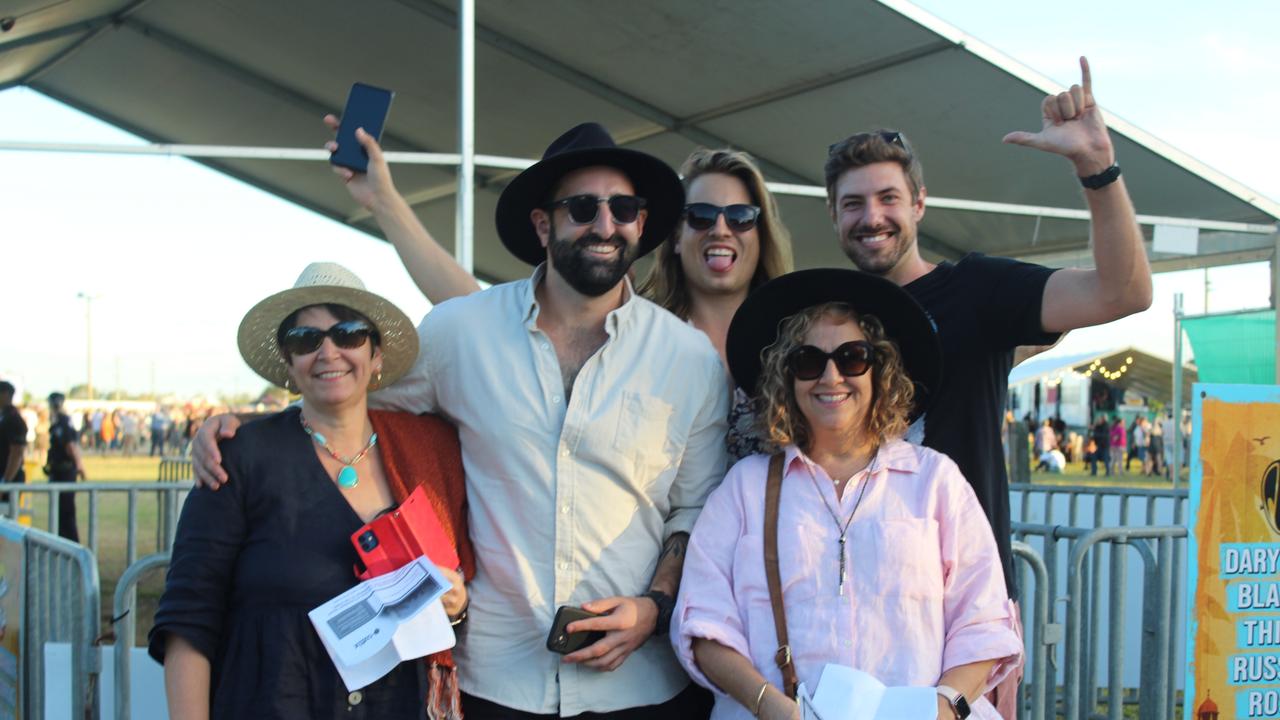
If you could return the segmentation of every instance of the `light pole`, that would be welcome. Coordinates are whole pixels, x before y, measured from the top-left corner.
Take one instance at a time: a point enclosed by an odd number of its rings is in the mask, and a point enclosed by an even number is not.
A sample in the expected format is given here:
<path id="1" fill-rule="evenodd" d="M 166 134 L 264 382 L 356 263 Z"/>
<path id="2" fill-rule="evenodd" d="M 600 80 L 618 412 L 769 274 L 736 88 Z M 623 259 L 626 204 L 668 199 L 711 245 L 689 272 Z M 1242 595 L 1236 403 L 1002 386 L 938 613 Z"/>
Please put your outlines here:
<path id="1" fill-rule="evenodd" d="M 78 292 L 76 297 L 85 301 L 86 347 L 86 387 L 87 399 L 94 399 L 92 368 L 92 334 L 91 315 L 92 301 L 99 296 L 82 292 Z"/>

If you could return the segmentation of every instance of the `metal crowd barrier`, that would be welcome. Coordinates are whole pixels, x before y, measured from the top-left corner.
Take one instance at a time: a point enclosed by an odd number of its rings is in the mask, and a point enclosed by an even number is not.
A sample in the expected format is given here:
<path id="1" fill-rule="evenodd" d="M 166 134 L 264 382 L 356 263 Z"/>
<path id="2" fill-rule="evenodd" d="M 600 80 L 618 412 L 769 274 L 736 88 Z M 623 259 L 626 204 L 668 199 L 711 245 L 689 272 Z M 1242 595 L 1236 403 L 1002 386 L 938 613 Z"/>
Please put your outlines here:
<path id="1" fill-rule="evenodd" d="M 1187 489 L 1099 487 L 1011 483 L 1011 504 L 1020 510 L 1020 522 L 1012 523 L 1015 540 L 1039 539 L 1055 604 L 1066 603 L 1069 612 L 1073 598 L 1082 598 L 1073 608 L 1079 610 L 1080 645 L 1073 650 L 1069 646 L 1062 698 L 1049 694 L 1046 711 L 1052 718 L 1057 701 L 1076 696 L 1079 718 L 1089 717 L 1097 705 L 1103 643 L 1106 636 L 1108 717 L 1119 718 L 1125 693 L 1122 682 L 1124 637 L 1121 633 L 1128 580 L 1123 549 L 1115 553 L 1115 545 L 1131 544 L 1144 560 L 1142 625 L 1153 623 L 1166 638 L 1171 638 L 1165 649 L 1175 657 L 1185 651 L 1185 618 L 1178 608 L 1185 595 Z M 1128 696 L 1139 703 L 1140 717 L 1167 720 L 1175 708 L 1181 672 L 1177 662 L 1167 662 L 1162 677 L 1156 678 L 1151 655 L 1143 653 L 1137 694 Z M 1136 541 L 1118 540 L 1091 541 L 1078 567 L 1073 562 L 1077 546 L 1088 532 L 1098 529 L 1145 532 L 1157 528 L 1157 535 L 1128 535 Z M 1104 570 L 1102 548 L 1087 552 L 1094 544 L 1106 545 L 1111 564 Z M 1106 611 L 1109 628 L 1103 623 L 1103 587 L 1110 589 Z M 1070 673 L 1072 661 L 1079 663 L 1074 686 Z M 1151 604 L 1163 602 L 1163 609 L 1157 616 Z M 1159 686 L 1160 702 L 1148 695 Z M 1057 667 L 1058 653 L 1052 653 L 1049 660 Z M 1071 632 L 1072 618 L 1066 617 L 1067 633 Z M 1143 641 L 1152 629 L 1144 627 Z M 1158 544 L 1154 554 L 1150 542 Z"/>
<path id="2" fill-rule="evenodd" d="M 131 718 L 131 655 L 136 626 L 136 585 L 143 575 L 156 568 L 167 567 L 170 560 L 170 552 L 159 552 L 145 557 L 130 565 L 120 577 L 114 593 L 113 608 L 116 641 L 114 649 L 115 667 L 114 689 L 115 693 L 115 719 Z"/>
<path id="3" fill-rule="evenodd" d="M 155 493 L 157 500 L 157 548 L 162 551 L 170 549 L 176 528 L 181 503 L 194 484 L 190 481 L 167 481 L 163 482 L 94 482 L 72 483 L 0 483 L 0 492 L 7 491 L 23 494 L 43 494 L 48 497 L 47 528 L 49 533 L 57 535 L 59 530 L 59 498 L 65 493 L 88 496 L 88 527 L 82 538 L 83 544 L 96 554 L 98 550 L 99 520 L 99 501 L 103 494 L 127 494 L 126 565 L 131 564 L 137 559 L 138 533 L 138 504 L 140 494 Z M 19 511 L 19 502 L 10 502 L 8 519 L 16 521 Z"/>
<path id="4" fill-rule="evenodd" d="M 0 519 L 0 523 L 5 523 L 24 533 L 25 576 L 26 596 L 22 631 L 23 635 L 24 673 L 22 692 L 26 708 L 19 716 L 42 720 L 45 716 L 45 645 L 50 642 L 69 642 L 71 651 L 71 686 L 76 690 L 71 697 L 71 717 L 98 720 L 98 691 L 101 661 L 96 645 L 100 632 L 100 590 L 96 558 L 87 548 L 37 529 L 25 528 L 7 519 Z"/>
<path id="5" fill-rule="evenodd" d="M 1027 634 L 1031 642 L 1030 675 L 1026 675 L 1018 691 L 1019 717 L 1025 717 L 1024 709 L 1029 707 L 1026 695 L 1030 691 L 1030 720 L 1045 720 L 1048 673 L 1048 647 L 1060 641 L 1061 627 L 1049 625 L 1050 609 L 1050 593 L 1049 576 L 1044 562 L 1032 547 L 1023 542 L 1013 541 L 1012 546 L 1013 554 L 1031 570 L 1035 580 L 1033 601 L 1029 606 L 1026 601 L 1027 593 L 1025 582 L 1019 586 L 1022 594 L 1021 607 L 1031 610 L 1030 621 L 1031 631 Z M 1024 629 L 1028 623 L 1024 615 Z"/>
<path id="6" fill-rule="evenodd" d="M 171 550 L 172 541 L 176 533 L 176 523 L 178 516 L 178 509 L 181 505 L 178 496 L 174 493 L 157 494 L 157 514 L 158 520 L 156 529 L 157 535 L 156 544 L 157 552 Z M 186 483 L 195 479 L 191 460 L 186 458 L 162 458 L 158 472 L 158 483 Z"/>

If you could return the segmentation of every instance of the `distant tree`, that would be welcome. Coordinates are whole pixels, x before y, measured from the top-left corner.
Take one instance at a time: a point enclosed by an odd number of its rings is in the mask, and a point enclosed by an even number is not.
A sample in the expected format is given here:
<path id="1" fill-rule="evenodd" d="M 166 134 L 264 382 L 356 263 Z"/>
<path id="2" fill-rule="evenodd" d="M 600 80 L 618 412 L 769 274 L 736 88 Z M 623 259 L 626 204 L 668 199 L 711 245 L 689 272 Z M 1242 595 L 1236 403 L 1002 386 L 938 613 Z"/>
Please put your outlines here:
<path id="1" fill-rule="evenodd" d="M 288 404 L 291 398 L 288 392 L 282 388 L 274 385 L 267 385 L 258 397 L 257 402 L 269 405 L 274 405 L 283 406 Z"/>

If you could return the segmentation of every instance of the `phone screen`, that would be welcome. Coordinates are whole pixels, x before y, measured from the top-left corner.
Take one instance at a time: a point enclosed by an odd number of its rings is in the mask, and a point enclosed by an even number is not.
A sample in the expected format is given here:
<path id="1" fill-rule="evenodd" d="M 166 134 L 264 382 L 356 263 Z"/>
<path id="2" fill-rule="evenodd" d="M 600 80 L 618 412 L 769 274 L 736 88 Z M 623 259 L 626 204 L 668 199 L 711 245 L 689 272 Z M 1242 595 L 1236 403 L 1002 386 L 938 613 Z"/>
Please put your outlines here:
<path id="1" fill-rule="evenodd" d="M 355 137 L 356 128 L 362 128 L 376 139 L 381 138 L 394 94 L 392 91 L 358 82 L 352 85 L 341 119 L 337 136 L 338 150 L 331 154 L 330 163 L 361 172 L 367 172 L 368 155 Z"/>

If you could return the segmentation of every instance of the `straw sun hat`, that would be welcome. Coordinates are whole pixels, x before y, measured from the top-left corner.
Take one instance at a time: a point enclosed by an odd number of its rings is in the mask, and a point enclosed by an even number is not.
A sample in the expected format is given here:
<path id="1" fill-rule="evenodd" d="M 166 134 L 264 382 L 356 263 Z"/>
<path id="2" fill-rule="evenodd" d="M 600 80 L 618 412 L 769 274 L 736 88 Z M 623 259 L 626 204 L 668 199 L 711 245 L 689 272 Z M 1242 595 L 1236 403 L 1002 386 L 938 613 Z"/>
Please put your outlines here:
<path id="1" fill-rule="evenodd" d="M 273 384 L 284 387 L 287 377 L 287 363 L 278 344 L 277 331 L 282 322 L 295 311 L 312 305 L 336 304 L 348 307 L 367 317 L 375 326 L 380 336 L 383 359 L 381 386 L 389 385 L 402 376 L 413 366 L 418 353 L 418 337 L 414 325 L 402 311 L 389 301 L 367 290 L 359 278 L 348 269 L 335 263 L 317 262 L 306 266 L 293 287 L 265 298 L 248 311 L 239 326 L 237 342 L 242 357 L 252 370 Z"/>

